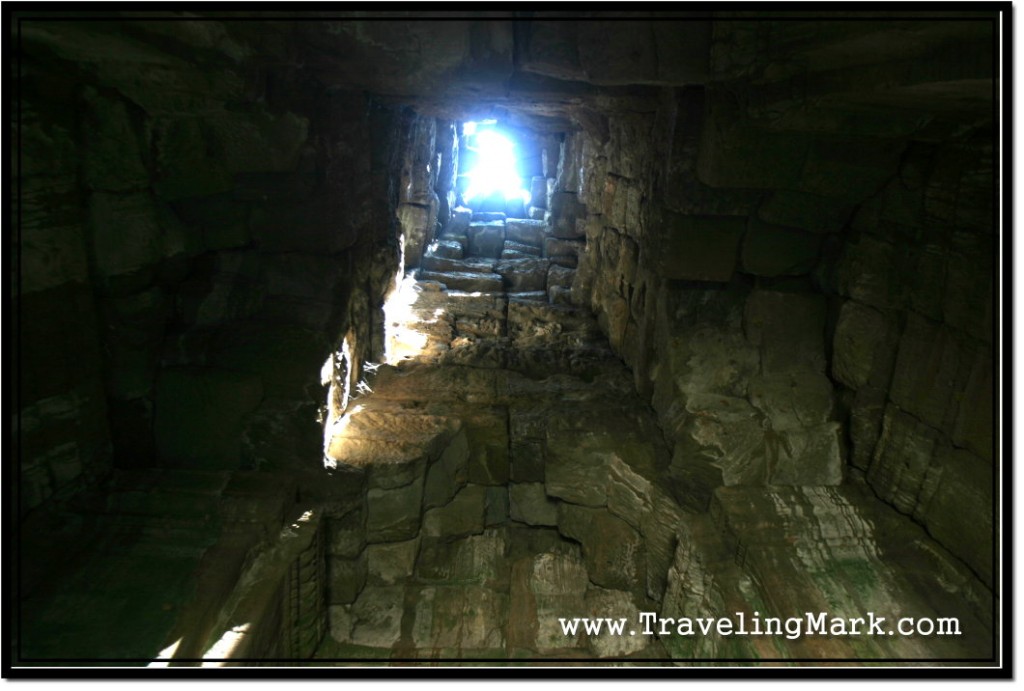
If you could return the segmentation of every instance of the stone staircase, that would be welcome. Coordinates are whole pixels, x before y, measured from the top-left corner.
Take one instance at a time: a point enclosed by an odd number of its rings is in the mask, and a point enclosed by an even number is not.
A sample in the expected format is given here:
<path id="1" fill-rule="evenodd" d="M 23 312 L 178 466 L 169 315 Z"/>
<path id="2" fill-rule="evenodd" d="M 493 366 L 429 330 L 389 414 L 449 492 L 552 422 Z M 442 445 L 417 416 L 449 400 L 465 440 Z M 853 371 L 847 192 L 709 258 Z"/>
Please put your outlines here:
<path id="1" fill-rule="evenodd" d="M 315 655 L 319 664 L 473 664 L 479 662 L 602 661 L 606 664 L 685 664 L 703 659 L 736 660 L 984 658 L 991 633 L 977 614 L 992 605 L 969 572 L 918 528 L 897 516 L 860 487 L 719 487 L 708 512 L 686 509 L 686 488 L 674 495 L 669 451 L 653 410 L 636 395 L 632 374 L 615 355 L 591 313 L 568 302 L 575 258 L 553 254 L 546 224 L 461 213 L 428 249 L 402 287 L 407 308 L 391 325 L 395 333 L 419 335 L 393 364 L 381 366 L 368 379 L 368 389 L 326 433 L 325 465 L 362 483 L 365 497 L 331 519 L 326 550 L 330 630 Z M 923 637 L 770 637 L 641 635 L 637 618 L 642 610 L 668 617 L 800 616 L 821 610 L 842 617 L 862 616 L 871 609 L 887 616 L 957 616 L 972 635 L 940 640 Z M 562 631 L 560 617 L 626 618 L 626 635 Z"/>

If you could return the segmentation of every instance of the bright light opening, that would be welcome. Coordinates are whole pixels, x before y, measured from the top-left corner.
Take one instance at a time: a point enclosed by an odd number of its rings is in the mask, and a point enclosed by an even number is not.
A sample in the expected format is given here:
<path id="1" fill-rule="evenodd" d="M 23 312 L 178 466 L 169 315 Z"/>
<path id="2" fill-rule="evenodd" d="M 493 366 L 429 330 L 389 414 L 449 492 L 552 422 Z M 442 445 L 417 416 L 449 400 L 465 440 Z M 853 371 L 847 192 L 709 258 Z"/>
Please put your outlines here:
<path id="1" fill-rule="evenodd" d="M 490 121 L 468 122 L 463 125 L 463 133 L 468 138 L 467 147 L 478 155 L 475 166 L 467 172 L 469 183 L 464 195 L 465 202 L 489 197 L 498 192 L 506 199 L 521 198 L 525 204 L 529 203 L 531 193 L 523 187 L 522 180 L 516 171 L 515 144 L 508 138 L 493 129 L 482 129 L 481 126 L 490 125 Z"/>

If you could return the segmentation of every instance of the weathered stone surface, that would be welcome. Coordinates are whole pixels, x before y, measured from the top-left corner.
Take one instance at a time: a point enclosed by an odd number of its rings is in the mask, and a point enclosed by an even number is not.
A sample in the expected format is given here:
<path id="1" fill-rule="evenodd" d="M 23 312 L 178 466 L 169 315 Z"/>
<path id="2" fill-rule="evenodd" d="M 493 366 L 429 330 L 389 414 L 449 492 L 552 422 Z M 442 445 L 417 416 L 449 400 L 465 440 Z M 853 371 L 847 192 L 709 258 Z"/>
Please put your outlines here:
<path id="1" fill-rule="evenodd" d="M 401 626 L 403 611 L 404 588 L 400 586 L 385 586 L 383 587 L 366 587 L 351 608 L 351 642 L 360 645 L 381 648 L 389 648 L 401 638 Z"/>
<path id="2" fill-rule="evenodd" d="M 748 222 L 748 228 L 742 242 L 741 251 L 741 266 L 743 271 L 759 276 L 771 277 L 807 274 L 813 269 L 818 259 L 818 253 L 821 241 L 819 236 L 796 229 L 769 225 L 751 216 Z"/>
<path id="3" fill-rule="evenodd" d="M 731 278 L 737 262 L 739 243 L 745 231 L 744 219 L 736 217 L 684 216 L 670 212 L 665 215 L 664 225 L 659 231 L 664 239 L 657 253 L 661 276 L 670 279 L 728 282 Z"/>
<path id="4" fill-rule="evenodd" d="M 542 249 L 533 246 L 510 240 L 506 240 L 503 249 L 501 259 L 513 258 L 538 257 L 542 254 Z"/>
<path id="5" fill-rule="evenodd" d="M 579 643 L 579 634 L 566 636 L 559 624 L 558 618 L 585 616 L 585 593 L 587 586 L 587 571 L 578 551 L 544 553 L 532 558 L 524 559 L 522 574 L 525 578 L 525 587 L 519 592 L 513 584 L 510 605 L 511 611 L 515 612 L 521 609 L 527 634 L 524 646 L 544 652 L 574 647 Z"/>
<path id="6" fill-rule="evenodd" d="M 805 229 L 813 233 L 836 233 L 842 230 L 852 214 L 853 208 L 849 203 L 832 197 L 790 190 L 777 190 L 760 208 L 758 213 L 761 220 L 771 224 Z"/>
<path id="7" fill-rule="evenodd" d="M 428 253 L 422 257 L 420 264 L 422 268 L 421 275 L 454 274 L 482 274 L 486 275 L 491 273 L 495 263 L 494 259 L 487 259 L 471 257 L 462 259 L 457 259 L 433 255 Z M 437 280 L 435 279 L 420 279 L 424 280 Z"/>
<path id="8" fill-rule="evenodd" d="M 468 227 L 468 254 L 475 256 L 499 258 L 505 239 L 505 221 L 474 222 Z"/>
<path id="9" fill-rule="evenodd" d="M 425 536 L 436 537 L 442 536 L 455 537 L 482 533 L 484 528 L 486 489 L 483 485 L 469 484 L 459 491 L 451 501 L 444 506 L 427 511 L 423 518 L 423 532 Z"/>
<path id="10" fill-rule="evenodd" d="M 505 529 L 490 529 L 478 535 L 473 535 L 452 541 L 446 538 L 425 538 L 415 570 L 417 578 L 425 582 L 450 585 L 471 584 L 502 589 L 508 584 L 505 557 L 508 546 Z"/>
<path id="11" fill-rule="evenodd" d="M 548 237 L 544 241 L 544 256 L 551 258 L 553 263 L 574 268 L 577 264 L 579 256 L 585 247 L 585 242 Z"/>
<path id="12" fill-rule="evenodd" d="M 647 641 L 643 635 L 631 635 L 631 631 L 639 633 L 640 629 L 634 628 L 638 619 L 638 610 L 629 593 L 621 590 L 611 590 L 592 586 L 587 592 L 585 599 L 586 607 L 591 620 L 603 620 L 607 623 L 616 622 L 621 618 L 626 620 L 626 628 L 622 635 L 615 635 L 602 630 L 601 634 L 588 636 L 589 647 L 597 657 L 623 657 L 640 651 L 647 645 Z"/>
<path id="13" fill-rule="evenodd" d="M 895 352 L 895 326 L 879 312 L 854 301 L 847 301 L 841 309 L 834 336 L 832 374 L 839 381 L 854 389 L 859 389 L 867 385 L 882 387 L 887 387 Z"/>
<path id="14" fill-rule="evenodd" d="M 558 528 L 561 533 L 581 543 L 589 578 L 596 584 L 606 588 L 640 592 L 646 589 L 646 567 L 642 554 L 642 541 L 639 534 L 626 523 L 602 509 L 588 508 L 562 502 L 558 509 Z"/>
<path id="15" fill-rule="evenodd" d="M 327 548 L 327 553 L 333 556 L 352 559 L 360 555 L 366 545 L 365 534 L 365 511 L 361 508 L 350 512 L 340 519 L 333 519 L 328 523 L 329 531 L 329 540 Z"/>
<path id="16" fill-rule="evenodd" d="M 367 583 L 367 561 L 365 555 L 354 559 L 336 558 L 327 559 L 328 583 L 328 596 L 330 604 L 350 604 L 354 602 Z"/>
<path id="17" fill-rule="evenodd" d="M 428 651 L 439 650 L 449 650 L 454 652 L 501 648 L 506 644 L 503 631 L 508 610 L 507 595 L 477 586 L 456 586 L 452 587 L 426 587 L 416 592 L 416 606 L 412 629 L 412 641 L 417 647 Z"/>
<path id="18" fill-rule="evenodd" d="M 550 263 L 547 259 L 524 259 L 500 260 L 495 266 L 494 271 L 502 276 L 506 290 L 510 292 L 524 292 L 546 290 L 547 276 Z"/>
<path id="19" fill-rule="evenodd" d="M 241 462 L 241 431 L 245 417 L 257 407 L 263 396 L 263 388 L 258 377 L 220 369 L 219 368 L 167 368 L 161 372 L 156 389 L 155 435 L 158 455 L 171 466 L 213 469 L 237 469 Z"/>
<path id="20" fill-rule="evenodd" d="M 532 208 L 547 209 L 547 180 L 542 176 L 534 176 L 530 182 L 530 203 Z"/>
<path id="21" fill-rule="evenodd" d="M 420 478 L 405 486 L 389 489 L 370 488 L 367 492 L 367 541 L 372 543 L 381 542 L 394 542 L 413 538 L 420 531 L 423 491 L 423 480 Z"/>
<path id="22" fill-rule="evenodd" d="M 902 408 L 937 429 L 944 427 L 956 407 L 955 397 L 967 376 L 968 362 L 968 353 L 955 334 L 945 327 L 910 313 L 900 341 L 890 392 L 891 399 Z"/>
<path id="23" fill-rule="evenodd" d="M 423 507 L 429 509 L 445 505 L 451 500 L 466 481 L 467 473 L 467 463 L 469 456 L 469 449 L 465 434 L 461 429 L 441 455 L 428 469 L 424 488 Z"/>
<path id="24" fill-rule="evenodd" d="M 374 544 L 367 546 L 365 554 L 365 566 L 367 582 L 371 585 L 393 585 L 402 581 L 412 575 L 420 545 L 420 539 L 416 538 L 402 542 L 393 542 L 381 544 Z"/>
<path id="25" fill-rule="evenodd" d="M 576 273 L 575 270 L 557 265 L 550 265 L 547 276 L 547 287 L 549 290 L 553 287 L 559 287 L 567 290 L 571 290 L 573 281 Z"/>
<path id="26" fill-rule="evenodd" d="M 462 244 L 453 240 L 438 239 L 431 243 L 427 249 L 427 254 L 431 256 L 455 259 L 462 259 L 464 255 L 464 248 Z"/>
<path id="27" fill-rule="evenodd" d="M 850 413 L 849 424 L 849 434 L 852 444 L 849 464 L 865 472 L 870 466 L 881 431 L 882 419 L 887 400 L 886 391 L 867 387 L 857 391 Z"/>
<path id="28" fill-rule="evenodd" d="M 96 192 L 91 195 L 89 203 L 91 236 L 90 246 L 93 270 L 99 278 L 111 277 L 152 267 L 163 259 L 186 251 L 187 247 L 183 229 L 171 222 L 167 214 L 160 215 L 154 200 L 149 194 L 138 192 L 124 194 Z"/>
<path id="29" fill-rule="evenodd" d="M 450 222 L 443 228 L 442 237 L 448 237 L 467 236 L 473 213 L 472 210 L 465 207 L 457 207 L 452 210 L 452 216 Z"/>
<path id="30" fill-rule="evenodd" d="M 478 212 L 480 211 L 472 213 L 472 221 L 474 224 L 481 223 L 491 223 L 499 221 L 506 221 L 506 214 L 503 212 Z"/>
<path id="31" fill-rule="evenodd" d="M 543 483 L 516 483 L 510 485 L 509 492 L 510 519 L 531 525 L 555 526 L 558 522 L 558 502 L 548 497 L 545 493 Z"/>
<path id="32" fill-rule="evenodd" d="M 441 282 L 450 289 L 472 292 L 501 292 L 503 288 L 502 277 L 494 273 L 480 273 L 463 271 L 446 273 L 420 270 L 419 275 L 420 280 Z"/>
<path id="33" fill-rule="evenodd" d="M 542 248 L 544 244 L 544 240 L 547 235 L 548 226 L 542 221 L 532 220 L 509 220 L 506 224 L 506 236 L 507 240 L 516 242 L 538 248 Z"/>
<path id="34" fill-rule="evenodd" d="M 759 290 L 752 292 L 746 306 L 744 316 L 744 331 L 749 341 L 760 350 L 762 371 L 767 374 L 783 373 L 801 369 L 817 372 L 825 372 L 824 345 L 825 301 L 823 296 L 813 294 L 785 293 L 774 291 Z"/>
<path id="35" fill-rule="evenodd" d="M 397 214 L 404 237 L 404 253 L 406 266 L 411 268 L 419 265 L 420 258 L 425 248 L 434 238 L 437 213 L 437 202 L 428 206 L 422 206 L 411 204 L 403 204 L 398 207 Z"/>

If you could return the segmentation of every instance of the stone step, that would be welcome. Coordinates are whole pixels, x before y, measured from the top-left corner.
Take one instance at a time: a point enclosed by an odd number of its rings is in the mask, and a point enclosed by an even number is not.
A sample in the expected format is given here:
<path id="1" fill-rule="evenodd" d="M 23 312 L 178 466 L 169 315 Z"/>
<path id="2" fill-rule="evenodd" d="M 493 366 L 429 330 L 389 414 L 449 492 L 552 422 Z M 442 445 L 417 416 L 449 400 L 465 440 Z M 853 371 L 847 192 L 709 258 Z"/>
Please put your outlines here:
<path id="1" fill-rule="evenodd" d="M 495 264 L 494 271 L 501 275 L 506 289 L 510 292 L 521 292 L 542 291 L 546 290 L 548 270 L 550 264 L 548 260 L 539 258 L 504 259 Z"/>
<path id="2" fill-rule="evenodd" d="M 474 256 L 499 258 L 501 254 L 505 239 L 505 221 L 492 221 L 490 222 L 474 222 L 469 225 L 468 232 L 468 254 Z"/>
<path id="3" fill-rule="evenodd" d="M 540 257 L 542 253 L 541 248 L 507 239 L 505 242 L 502 253 L 502 259 L 509 258 L 532 256 Z M 508 255 L 516 255 L 514 256 L 506 256 Z"/>
<path id="4" fill-rule="evenodd" d="M 472 272 L 446 272 L 424 271 L 420 270 L 418 277 L 421 280 L 428 280 L 437 281 L 444 284 L 447 288 L 473 292 L 495 293 L 502 292 L 504 288 L 501 276 L 494 273 Z"/>
<path id="5" fill-rule="evenodd" d="M 471 219 L 473 223 L 480 222 L 489 222 L 500 221 L 504 222 L 506 219 L 506 214 L 503 212 L 474 212 Z"/>
<path id="6" fill-rule="evenodd" d="M 548 293 L 542 290 L 536 291 L 514 292 L 507 293 L 510 300 L 546 303 L 548 300 Z"/>
<path id="7" fill-rule="evenodd" d="M 526 245 L 530 245 L 539 249 L 543 247 L 545 239 L 550 231 L 548 226 L 543 220 L 519 219 L 506 221 L 506 239 L 512 241 Z"/>
<path id="8" fill-rule="evenodd" d="M 443 238 L 436 240 L 429 244 L 423 258 L 429 257 L 440 257 L 452 259 L 462 259 L 465 255 L 465 249 L 464 244 L 457 239 L 447 239 Z"/>
<path id="9" fill-rule="evenodd" d="M 492 272 L 497 259 L 492 258 L 478 257 L 454 258 L 442 257 L 428 254 L 423 256 L 420 266 L 427 271 L 447 273 L 455 272 L 484 273 Z"/>

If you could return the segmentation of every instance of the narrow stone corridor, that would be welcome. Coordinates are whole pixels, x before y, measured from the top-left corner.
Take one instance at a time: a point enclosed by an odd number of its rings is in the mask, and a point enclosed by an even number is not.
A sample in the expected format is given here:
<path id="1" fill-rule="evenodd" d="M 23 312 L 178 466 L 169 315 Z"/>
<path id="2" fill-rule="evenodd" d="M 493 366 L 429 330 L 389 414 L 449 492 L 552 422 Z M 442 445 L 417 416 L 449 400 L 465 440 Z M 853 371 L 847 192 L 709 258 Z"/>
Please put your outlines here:
<path id="1" fill-rule="evenodd" d="M 13 450 L 8 498 L 14 534 L 11 664 L 27 676 L 61 668 L 443 666 L 976 666 L 997 669 L 1006 655 L 1008 495 L 1001 400 L 1006 231 L 1000 41 L 1010 25 L 1003 9 L 841 10 L 808 17 L 789 9 L 689 11 L 401 10 L 187 11 L 30 10 L 11 3 L 16 110 L 11 259 Z"/>
<path id="2" fill-rule="evenodd" d="M 702 658 L 959 658 L 983 655 L 985 649 L 953 640 L 889 639 L 688 635 L 640 619 L 641 611 L 672 619 L 733 614 L 804 617 L 812 602 L 831 616 L 961 616 L 962 626 L 985 627 L 977 613 L 990 604 L 971 585 L 972 577 L 915 527 L 904 525 L 862 487 L 720 488 L 707 513 L 694 512 L 667 491 L 671 455 L 654 411 L 637 397 L 629 370 L 612 352 L 591 314 L 558 301 L 563 273 L 544 250 L 551 228 L 541 221 L 509 220 L 457 209 L 451 222 L 402 285 L 408 309 L 393 328 L 402 361 L 376 368 L 363 395 L 327 430 L 325 465 L 355 474 L 366 489 L 327 537 L 329 634 L 315 654 L 319 660 L 602 659 L 667 662 Z M 627 622 L 622 633 L 565 632 L 562 621 L 585 617 Z"/>

